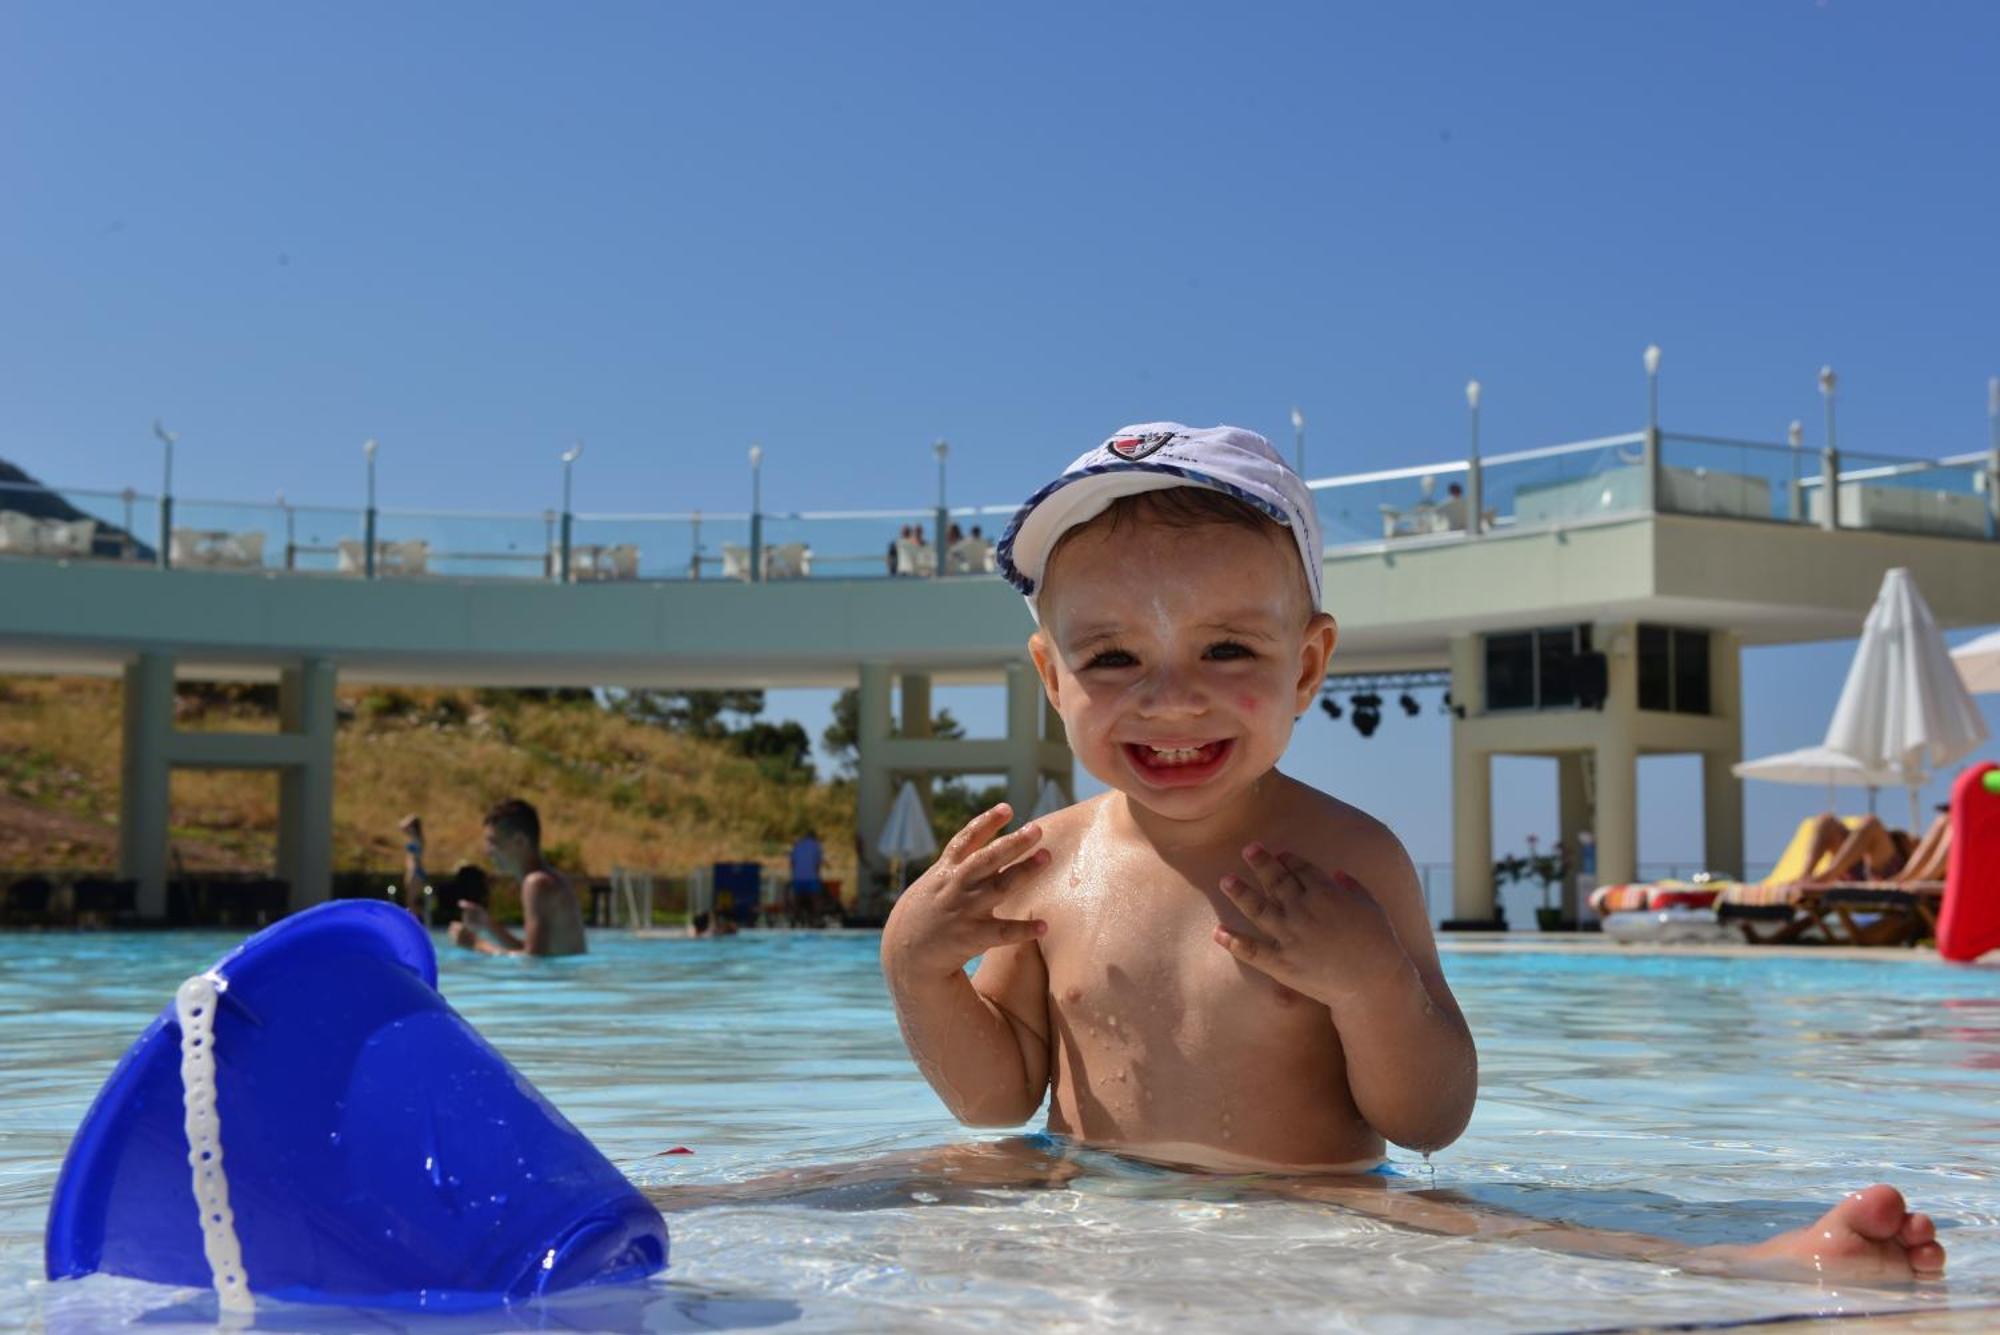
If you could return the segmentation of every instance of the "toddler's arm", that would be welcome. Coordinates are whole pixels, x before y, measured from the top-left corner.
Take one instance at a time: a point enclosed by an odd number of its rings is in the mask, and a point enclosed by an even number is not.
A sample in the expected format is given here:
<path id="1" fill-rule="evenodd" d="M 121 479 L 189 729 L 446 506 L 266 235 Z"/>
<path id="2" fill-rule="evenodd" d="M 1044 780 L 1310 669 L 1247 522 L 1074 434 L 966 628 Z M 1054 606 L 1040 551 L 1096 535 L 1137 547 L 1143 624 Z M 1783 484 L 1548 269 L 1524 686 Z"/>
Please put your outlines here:
<path id="1" fill-rule="evenodd" d="M 1426 1151 L 1449 1145 L 1462 1132 L 1471 1114 L 1477 1083 L 1476 1056 L 1470 1034 L 1441 972 L 1418 879 L 1400 844 L 1385 828 L 1371 821 L 1346 842 L 1341 860 L 1355 873 L 1327 873 L 1298 854 L 1251 845 L 1244 857 L 1255 879 L 1226 877 L 1222 889 L 1244 913 L 1254 931 L 1243 934 L 1218 925 L 1215 939 L 1240 960 L 1329 1007 L 1345 1053 L 1349 1087 L 1360 1113 L 1377 1132 L 1401 1146 Z"/>
<path id="2" fill-rule="evenodd" d="M 1045 864 L 1047 854 L 1033 848 L 1041 833 L 1035 824 L 995 841 L 1010 812 L 1004 804 L 976 818 L 953 839 L 939 859 L 899 900 L 882 935 L 882 964 L 908 1048 L 931 1085 L 958 1119 L 970 1125 L 1018 1125 L 1038 1108 L 1048 1085 L 1046 974 L 1035 940 L 1044 924 L 995 916 L 994 909 L 1026 873 Z M 963 972 L 966 962 L 983 953 L 977 984 Z"/>

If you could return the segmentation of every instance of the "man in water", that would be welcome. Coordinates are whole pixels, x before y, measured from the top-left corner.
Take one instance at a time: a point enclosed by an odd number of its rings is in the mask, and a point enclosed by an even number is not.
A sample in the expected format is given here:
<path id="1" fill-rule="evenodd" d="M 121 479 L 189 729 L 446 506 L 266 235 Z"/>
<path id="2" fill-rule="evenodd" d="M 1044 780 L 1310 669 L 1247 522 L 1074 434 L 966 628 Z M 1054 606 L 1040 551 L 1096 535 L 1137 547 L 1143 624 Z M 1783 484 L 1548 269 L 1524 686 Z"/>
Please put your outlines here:
<path id="1" fill-rule="evenodd" d="M 587 949 L 580 903 L 569 881 L 542 859 L 539 815 L 533 806 L 517 797 L 497 803 L 485 816 L 484 831 L 489 858 L 499 874 L 519 877 L 524 924 L 521 937 L 492 920 L 485 907 L 468 899 L 458 901 L 462 920 L 451 925 L 451 940 L 465 948 L 500 955 L 563 956 L 584 953 Z"/>

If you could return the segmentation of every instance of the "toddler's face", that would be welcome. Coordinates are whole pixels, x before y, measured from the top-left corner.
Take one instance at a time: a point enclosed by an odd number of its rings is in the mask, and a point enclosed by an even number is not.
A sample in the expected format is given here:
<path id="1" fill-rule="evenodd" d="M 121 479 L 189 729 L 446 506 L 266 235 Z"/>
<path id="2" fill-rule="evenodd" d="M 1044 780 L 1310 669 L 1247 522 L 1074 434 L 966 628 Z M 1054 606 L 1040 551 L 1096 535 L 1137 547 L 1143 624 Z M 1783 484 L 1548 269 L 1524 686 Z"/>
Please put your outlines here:
<path id="1" fill-rule="evenodd" d="M 1086 529 L 1064 542 L 1049 565 L 1031 650 L 1078 759 L 1091 774 L 1149 808 L 1177 819 L 1197 819 L 1218 810 L 1278 762 L 1297 716 L 1311 704 L 1335 640 L 1333 618 L 1308 609 L 1308 593 L 1290 537 L 1279 529 L 1266 534 L 1235 526 L 1140 522 Z"/>

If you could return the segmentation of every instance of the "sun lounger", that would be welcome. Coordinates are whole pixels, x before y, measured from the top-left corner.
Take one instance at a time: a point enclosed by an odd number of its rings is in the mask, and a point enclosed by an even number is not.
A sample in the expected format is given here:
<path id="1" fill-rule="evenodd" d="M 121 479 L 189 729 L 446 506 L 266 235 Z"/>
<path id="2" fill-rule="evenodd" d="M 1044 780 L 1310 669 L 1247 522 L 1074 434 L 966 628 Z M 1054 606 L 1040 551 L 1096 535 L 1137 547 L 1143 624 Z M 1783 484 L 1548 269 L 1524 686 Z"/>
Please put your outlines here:
<path id="1" fill-rule="evenodd" d="M 1864 946 L 1887 945 L 1916 945 L 1934 937 L 1945 888 L 1943 882 L 1889 882 L 1835 884 L 1808 893 L 1804 898 L 1820 920 L 1821 930 L 1835 943 Z"/>
<path id="2" fill-rule="evenodd" d="M 1639 883 L 1601 887 L 1590 896 L 1589 906 L 1600 915 L 1619 912 L 1715 906 L 1720 921 L 1735 921 L 1748 939 L 1757 944 L 1796 940 L 1811 931 L 1827 932 L 1824 920 L 1805 892 L 1812 888 L 1804 883 L 1813 870 L 1806 862 L 1812 856 L 1819 818 L 1802 820 L 1772 872 L 1762 882 L 1744 883 L 1724 881 Z M 1859 817 L 1843 822 L 1851 828 L 1859 822 Z"/>
<path id="3" fill-rule="evenodd" d="M 1892 878 L 1813 881 L 1813 869 L 1786 865 L 1785 859 L 1761 885 L 1727 887 L 1718 903 L 1718 918 L 1737 923 L 1747 940 L 1754 944 L 1781 944 L 1808 940 L 1813 932 L 1826 943 L 1858 945 L 1910 944 L 1934 934 L 1943 887 L 1937 876 L 1950 845 L 1950 826 L 1942 825 L 1915 850 L 1901 872 Z M 1813 821 L 1807 821 L 1795 839 L 1809 842 Z M 1851 830 L 1861 824 L 1862 817 L 1843 821 Z"/>

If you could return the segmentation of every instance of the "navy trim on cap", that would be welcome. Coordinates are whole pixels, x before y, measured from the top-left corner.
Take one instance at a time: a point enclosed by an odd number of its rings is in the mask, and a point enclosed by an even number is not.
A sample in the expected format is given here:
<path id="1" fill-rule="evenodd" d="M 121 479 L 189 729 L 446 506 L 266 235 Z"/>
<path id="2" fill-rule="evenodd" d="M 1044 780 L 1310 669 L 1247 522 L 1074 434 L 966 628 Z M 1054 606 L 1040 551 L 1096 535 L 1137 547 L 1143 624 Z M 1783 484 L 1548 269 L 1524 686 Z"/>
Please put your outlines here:
<path id="1" fill-rule="evenodd" d="M 1233 484 L 1179 465 L 1144 462 L 1121 462 L 1114 464 L 1091 465 L 1062 475 L 1033 494 L 1014 515 L 996 548 L 996 565 L 1008 582 L 1025 597 L 1034 597 L 1037 583 L 1019 569 L 1013 559 L 1013 547 L 1020 529 L 1035 509 L 1057 491 L 1075 482 L 1094 476 L 1121 473 L 1149 473 L 1176 476 L 1200 487 L 1223 493 L 1248 504 L 1290 531 L 1293 527 L 1290 516 L 1277 506 Z"/>

